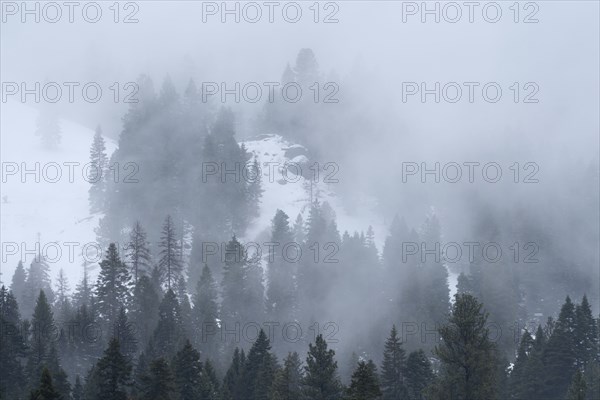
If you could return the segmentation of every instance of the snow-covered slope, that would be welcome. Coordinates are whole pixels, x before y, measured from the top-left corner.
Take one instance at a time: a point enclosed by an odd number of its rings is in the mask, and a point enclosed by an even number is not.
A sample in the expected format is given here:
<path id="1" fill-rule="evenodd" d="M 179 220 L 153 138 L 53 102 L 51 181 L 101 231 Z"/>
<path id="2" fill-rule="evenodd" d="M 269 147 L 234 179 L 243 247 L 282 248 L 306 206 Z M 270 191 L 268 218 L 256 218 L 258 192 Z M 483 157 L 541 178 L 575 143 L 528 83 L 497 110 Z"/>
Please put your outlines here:
<path id="1" fill-rule="evenodd" d="M 9 285 L 15 268 L 20 259 L 27 265 L 32 261 L 38 245 L 43 255 L 47 256 L 51 270 L 51 278 L 55 277 L 60 267 L 65 270 L 72 286 L 81 277 L 84 245 L 95 241 L 94 229 L 98 223 L 98 216 L 90 216 L 88 202 L 88 191 L 90 184 L 84 177 L 84 165 L 89 162 L 89 151 L 94 134 L 93 130 L 66 120 L 60 120 L 62 138 L 61 143 L 56 150 L 49 150 L 42 147 L 40 138 L 35 135 L 38 112 L 35 108 L 19 103 L 2 103 L 1 134 L 2 183 L 0 191 L 1 218 L 0 231 L 2 244 L 1 281 Z M 88 245 L 88 260 L 95 260 L 96 246 Z M 115 147 L 113 141 L 107 140 L 107 152 L 109 156 Z M 37 172 L 25 173 L 25 169 Z"/>
<path id="2" fill-rule="evenodd" d="M 313 202 L 316 198 L 322 204 L 327 202 L 335 211 L 338 228 L 341 234 L 346 230 L 351 234 L 355 232 L 366 231 L 370 224 L 374 228 L 376 244 L 381 251 L 387 231 L 382 219 L 375 212 L 375 200 L 367 196 L 363 196 L 356 210 L 360 210 L 360 214 L 346 208 L 341 200 L 336 194 L 336 184 L 334 180 L 339 178 L 335 171 L 335 166 L 331 165 L 315 176 L 315 161 L 309 161 L 306 155 L 306 151 L 302 146 L 288 142 L 277 134 L 260 135 L 257 139 L 243 142 L 246 147 L 257 159 L 262 171 L 262 182 L 264 191 L 260 210 L 260 216 L 250 228 L 247 234 L 247 239 L 254 240 L 266 230 L 270 229 L 271 220 L 274 216 L 276 210 L 280 209 L 288 214 L 292 225 L 298 214 L 302 215 L 306 222 L 311 200 L 311 190 Z M 322 169 L 325 164 L 318 164 Z M 302 175 L 295 175 L 301 171 Z"/>

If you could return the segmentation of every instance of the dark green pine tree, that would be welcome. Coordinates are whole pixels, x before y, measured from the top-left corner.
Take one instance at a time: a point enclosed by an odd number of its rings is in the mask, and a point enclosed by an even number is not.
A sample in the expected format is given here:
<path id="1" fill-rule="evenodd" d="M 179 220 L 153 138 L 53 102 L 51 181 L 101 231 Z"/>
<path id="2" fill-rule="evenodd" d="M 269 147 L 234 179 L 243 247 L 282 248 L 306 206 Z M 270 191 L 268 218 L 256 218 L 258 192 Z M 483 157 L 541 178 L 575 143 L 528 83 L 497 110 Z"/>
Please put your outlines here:
<path id="1" fill-rule="evenodd" d="M 148 276 L 141 276 L 134 288 L 130 313 L 132 323 L 137 329 L 139 347 L 142 348 L 148 344 L 158 323 L 160 301 L 161 295 L 158 288 Z"/>
<path id="2" fill-rule="evenodd" d="M 161 283 L 166 285 L 166 289 L 171 289 L 171 285 L 177 282 L 183 270 L 183 264 L 180 255 L 180 245 L 171 215 L 167 216 L 163 225 L 162 231 L 159 244 L 159 258 L 158 265 L 161 275 Z"/>
<path id="3" fill-rule="evenodd" d="M 248 168 L 249 171 L 247 181 L 249 182 L 246 182 L 248 215 L 252 218 L 257 218 L 260 214 L 260 203 L 263 191 L 265 190 L 262 187 L 262 177 L 260 173 L 261 171 L 256 156 L 253 161 L 252 166 Z"/>
<path id="4" fill-rule="evenodd" d="M 519 398 L 538 398 L 542 397 L 542 392 L 544 388 L 545 375 L 544 368 L 543 359 L 546 343 L 546 336 L 540 324 L 537 329 L 531 345 L 531 350 L 527 358 L 527 361 L 523 369 L 519 374 L 523 378 L 516 378 L 519 383 L 518 387 L 519 391 L 518 392 Z"/>
<path id="5" fill-rule="evenodd" d="M 217 377 L 216 372 L 210 359 L 207 358 L 203 365 L 203 372 L 201 378 L 201 390 L 202 396 L 200 397 L 204 400 L 217 400 L 219 395 L 219 382 Z"/>
<path id="6" fill-rule="evenodd" d="M 290 262 L 282 250 L 294 242 L 294 237 L 289 225 L 289 218 L 282 210 L 277 210 L 272 222 L 271 242 L 276 244 L 273 249 L 272 254 L 268 254 L 268 267 L 267 272 L 268 276 L 267 303 L 267 312 L 272 321 L 279 321 L 283 324 L 286 319 L 293 322 L 295 313 L 294 309 L 296 301 L 295 267 L 296 263 Z"/>
<path id="7" fill-rule="evenodd" d="M 25 299 L 26 295 L 26 287 L 27 275 L 23 265 L 22 261 L 19 261 L 12 278 L 12 282 L 10 288 L 15 298 L 20 305 L 24 304 Z"/>
<path id="8" fill-rule="evenodd" d="M 28 270 L 23 304 L 19 303 L 20 308 L 24 319 L 28 319 L 33 313 L 40 290 L 43 290 L 49 303 L 52 304 L 54 300 L 54 295 L 51 286 L 51 282 L 49 273 L 50 268 L 44 257 L 40 254 L 38 254 L 31 263 Z"/>
<path id="9" fill-rule="evenodd" d="M 369 400 L 380 399 L 382 394 L 379 383 L 376 366 L 370 359 L 368 362 L 360 361 L 352 375 L 351 382 L 347 392 L 346 399 L 351 400 Z"/>
<path id="10" fill-rule="evenodd" d="M 193 298 L 192 320 L 194 327 L 194 341 L 197 347 L 203 350 L 204 355 L 210 357 L 215 357 L 217 353 L 218 338 L 214 334 L 208 334 L 217 331 L 217 319 L 219 318 L 218 309 L 218 288 L 210 269 L 205 263 L 200 279 L 197 284 L 196 291 Z"/>
<path id="11" fill-rule="evenodd" d="M 178 349 L 183 344 L 184 334 L 180 307 L 175 294 L 172 290 L 168 290 L 163 299 L 159 307 L 159 320 L 152 339 L 153 347 L 153 352 L 147 351 L 154 357 L 161 357 L 170 358 L 174 356 Z"/>
<path id="12" fill-rule="evenodd" d="M 391 331 L 390 335 L 386 341 L 384 349 L 383 360 L 381 367 L 381 389 L 384 400 L 397 400 L 404 399 L 407 395 L 405 383 L 406 363 L 406 355 L 394 324 Z"/>
<path id="13" fill-rule="evenodd" d="M 245 271 L 247 260 L 246 251 L 234 235 L 231 240 L 227 244 L 225 249 L 222 285 L 222 292 L 221 315 L 226 328 L 230 329 L 236 323 L 241 323 L 242 317 L 241 311 L 245 308 L 240 294 L 245 292 Z"/>
<path id="14" fill-rule="evenodd" d="M 134 285 L 137 284 L 139 277 L 150 274 L 151 264 L 151 256 L 146 232 L 142 227 L 139 221 L 136 221 L 129 235 L 129 242 L 127 245 L 127 258 L 131 266 L 131 273 Z"/>
<path id="15" fill-rule="evenodd" d="M 31 382 L 35 382 L 40 375 L 43 367 L 49 360 L 51 349 L 51 344 L 55 339 L 57 333 L 54 321 L 54 317 L 44 291 L 40 290 L 33 316 L 31 323 L 31 335 L 29 341 L 29 352 L 27 366 L 27 373 Z"/>
<path id="16" fill-rule="evenodd" d="M 529 332 L 525 329 L 520 341 L 516 359 L 510 376 L 510 381 L 509 381 L 511 397 L 518 399 L 525 398 L 526 387 L 530 382 L 529 378 L 527 375 L 528 372 L 527 367 L 533 347 L 534 341 Z"/>
<path id="17" fill-rule="evenodd" d="M 105 332 L 110 331 L 116 322 L 120 309 L 126 306 L 129 298 L 129 291 L 128 286 L 130 278 L 126 264 L 120 258 L 115 244 L 111 243 L 106 253 L 105 259 L 101 261 L 99 275 L 97 279 L 96 290 L 97 305 L 100 316 L 105 324 Z"/>
<path id="18" fill-rule="evenodd" d="M 20 360 L 25 356 L 26 352 L 25 340 L 21 332 L 21 324 L 17 301 L 12 294 L 3 285 L 0 289 L 0 377 L 0 397 L 5 398 L 18 398 L 22 392 L 25 382 L 25 378 Z"/>
<path id="19" fill-rule="evenodd" d="M 271 400 L 302 400 L 302 380 L 303 378 L 302 363 L 297 352 L 290 352 L 284 360 L 283 367 L 278 371 L 273 384 L 271 395 Z"/>
<path id="20" fill-rule="evenodd" d="M 242 377 L 246 391 L 246 398 L 249 400 L 267 400 L 277 371 L 277 362 L 275 357 L 270 351 L 271 347 L 270 342 L 264 331 L 261 329 L 257 338 L 247 355 L 246 363 L 243 369 Z"/>
<path id="21" fill-rule="evenodd" d="M 54 386 L 56 390 L 63 398 L 68 399 L 70 398 L 71 390 L 71 385 L 68 379 L 67 375 L 65 371 L 61 366 L 59 357 L 53 342 L 50 348 L 50 352 L 48 358 L 47 366 L 53 378 Z"/>
<path id="22" fill-rule="evenodd" d="M 122 307 L 119 312 L 118 316 L 113 329 L 113 337 L 119 340 L 121 354 L 123 354 L 130 364 L 133 360 L 138 348 L 135 327 L 135 326 L 128 321 L 127 315 L 125 309 Z"/>
<path id="23" fill-rule="evenodd" d="M 114 338 L 110 340 L 108 347 L 105 351 L 103 357 L 99 360 L 94 369 L 93 377 L 91 380 L 96 387 L 93 390 L 95 397 L 88 400 L 103 400 L 107 399 L 116 400 L 123 400 L 127 399 L 127 393 L 130 385 L 131 367 L 124 355 L 120 351 L 120 345 L 118 339 Z"/>
<path id="24" fill-rule="evenodd" d="M 406 368 L 406 377 L 407 399 L 410 400 L 425 400 L 425 395 L 424 391 L 433 383 L 435 377 L 431 363 L 426 356 L 424 351 L 421 348 L 420 350 L 411 352 L 407 357 Z"/>
<path id="25" fill-rule="evenodd" d="M 587 365 L 598 357 L 598 333 L 599 335 L 597 322 L 593 317 L 591 308 L 586 295 L 584 295 L 581 304 L 576 306 L 575 315 L 575 341 L 577 365 L 584 370 Z"/>
<path id="26" fill-rule="evenodd" d="M 75 400 L 84 400 L 84 395 L 83 386 L 79 375 L 76 375 L 75 383 L 73 388 L 72 395 L 72 399 Z"/>
<path id="27" fill-rule="evenodd" d="M 158 358 L 150 363 L 147 373 L 142 377 L 142 388 L 141 392 L 143 400 L 168 400 L 175 399 L 175 387 L 173 375 L 167 361 L 163 358 Z"/>
<path id="28" fill-rule="evenodd" d="M 90 213 L 95 213 L 103 211 L 106 203 L 106 179 L 108 164 L 108 159 L 106 152 L 105 142 L 102 135 L 101 127 L 98 124 L 95 133 L 90 151 L 90 163 L 92 167 L 87 177 L 88 183 L 89 181 L 91 185 L 88 192 L 89 196 Z"/>
<path id="29" fill-rule="evenodd" d="M 335 351 L 328 348 L 327 344 L 320 333 L 316 338 L 315 344 L 309 344 L 309 349 L 306 361 L 305 374 L 303 381 L 303 389 L 304 395 L 311 399 L 318 400 L 333 400 L 341 398 L 342 394 L 342 386 L 339 380 L 337 372 L 337 363 L 334 358 L 335 356 Z"/>
<path id="30" fill-rule="evenodd" d="M 246 359 L 244 351 L 236 347 L 233 353 L 232 361 L 226 372 L 221 390 L 221 396 L 222 400 L 233 400 L 244 397 L 247 393 L 243 379 L 243 370 L 245 365 Z"/>
<path id="31" fill-rule="evenodd" d="M 489 339 L 488 329 L 486 327 L 488 314 L 482 310 L 482 304 L 478 302 L 476 298 L 468 294 L 456 294 L 449 322 L 440 328 L 439 332 L 442 340 L 441 344 L 434 349 L 434 353 L 441 361 L 443 372 L 434 390 L 434 398 L 454 398 L 467 400 L 488 399 L 495 399 L 497 395 L 496 378 L 497 362 L 495 346 Z"/>
<path id="32" fill-rule="evenodd" d="M 583 374 L 578 368 L 572 378 L 571 383 L 568 389 L 566 400 L 586 400 L 587 385 Z"/>
<path id="33" fill-rule="evenodd" d="M 200 355 L 196 349 L 194 349 L 190 342 L 186 341 L 185 345 L 181 349 L 175 356 L 173 362 L 173 369 L 175 386 L 179 395 L 178 400 L 192 400 L 203 399 L 202 384 L 202 364 L 200 360 Z"/>
<path id="34" fill-rule="evenodd" d="M 43 368 L 39 382 L 39 388 L 31 392 L 29 399 L 32 400 L 67 400 L 54 388 L 51 375 L 47 368 Z"/>
<path id="35" fill-rule="evenodd" d="M 543 395 L 548 399 L 562 399 L 566 394 L 572 377 L 576 370 L 576 364 L 577 358 L 575 342 L 575 326 L 576 322 L 575 307 L 568 295 L 562 307 L 552 333 L 547 342 L 543 356 L 545 381 Z"/>

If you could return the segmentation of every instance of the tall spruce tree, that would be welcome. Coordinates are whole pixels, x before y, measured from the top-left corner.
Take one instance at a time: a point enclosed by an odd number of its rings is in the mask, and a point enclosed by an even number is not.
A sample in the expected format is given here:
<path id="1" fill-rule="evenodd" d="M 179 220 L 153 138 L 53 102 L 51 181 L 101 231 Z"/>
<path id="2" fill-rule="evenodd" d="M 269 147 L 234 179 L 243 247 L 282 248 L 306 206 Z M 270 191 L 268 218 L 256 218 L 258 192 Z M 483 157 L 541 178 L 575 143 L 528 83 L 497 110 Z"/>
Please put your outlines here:
<path id="1" fill-rule="evenodd" d="M 20 306 L 24 304 L 24 298 L 26 294 L 26 287 L 27 275 L 23 265 L 22 261 L 19 261 L 17 266 L 13 275 L 10 289 Z"/>
<path id="2" fill-rule="evenodd" d="M 136 221 L 130 233 L 127 248 L 127 258 L 131 266 L 131 273 L 133 277 L 133 283 L 137 284 L 139 277 L 149 274 L 151 265 L 151 256 L 146 232 L 142 227 L 139 221 Z"/>
<path id="3" fill-rule="evenodd" d="M 305 374 L 303 381 L 303 392 L 306 397 L 316 400 L 333 400 L 341 398 L 342 394 L 342 387 L 337 374 L 337 363 L 334 358 L 335 356 L 335 351 L 328 348 L 327 344 L 322 335 L 320 333 L 316 338 L 315 344 L 309 344 L 309 351 L 306 359 Z"/>
<path id="4" fill-rule="evenodd" d="M 242 377 L 246 391 L 245 396 L 248 400 L 268 400 L 272 384 L 273 384 L 277 370 L 277 362 L 275 357 L 270 351 L 270 342 L 264 331 L 261 329 L 257 338 L 247 355 L 246 363 L 243 369 Z"/>
<path id="5" fill-rule="evenodd" d="M 120 342 L 115 338 L 111 339 L 107 348 L 104 353 L 103 357 L 99 359 L 93 371 L 93 377 L 89 383 L 92 387 L 91 392 L 93 396 L 90 400 L 103 400 L 107 399 L 116 400 L 126 400 L 129 387 L 131 383 L 130 379 L 131 375 L 131 366 L 124 355 L 120 351 Z"/>
<path id="6" fill-rule="evenodd" d="M 101 127 L 98 125 L 95 131 L 92 145 L 90 151 L 90 162 L 91 168 L 89 173 L 87 179 L 91 184 L 89 191 L 89 197 L 90 213 L 96 213 L 104 210 L 106 199 L 106 177 L 108 170 L 108 158 L 106 154 L 106 148 Z"/>
<path id="7" fill-rule="evenodd" d="M 273 400 L 302 400 L 302 380 L 303 378 L 302 363 L 297 352 L 290 352 L 286 358 L 284 359 L 283 366 L 277 373 L 272 387 L 271 398 Z"/>
<path id="8" fill-rule="evenodd" d="M 158 323 L 159 314 L 160 298 L 159 290 L 148 276 L 142 276 L 138 281 L 134 288 L 131 306 L 131 320 L 133 325 L 137 328 L 138 342 L 142 348 L 148 344 Z"/>
<path id="9" fill-rule="evenodd" d="M 66 400 L 54 387 L 52 379 L 50 372 L 47 368 L 43 368 L 39 382 L 39 385 L 37 389 L 31 392 L 29 399 L 32 400 Z"/>
<path id="10" fill-rule="evenodd" d="M 350 385 L 347 391 L 346 399 L 350 400 L 373 400 L 381 398 L 382 393 L 380 389 L 376 365 L 370 360 L 367 362 L 360 360 L 352 376 Z"/>
<path id="11" fill-rule="evenodd" d="M 202 365 L 198 351 L 194 349 L 190 342 L 187 340 L 183 347 L 178 351 L 173 360 L 173 369 L 175 386 L 179 395 L 178 400 L 194 400 L 203 399 L 203 388 L 202 373 L 203 375 Z"/>
<path id="12" fill-rule="evenodd" d="M 406 363 L 406 355 L 394 324 L 385 345 L 382 365 L 381 368 L 381 389 L 384 400 L 399 400 L 407 397 L 407 392 L 405 383 Z"/>
<path id="13" fill-rule="evenodd" d="M 0 377 L 0 396 L 3 398 L 19 398 L 25 383 L 25 378 L 21 362 L 26 353 L 25 339 L 22 334 L 20 317 L 17 302 L 12 294 L 3 285 L 0 289 L 0 325 L 1 329 L 0 338 Z"/>
<path id="14" fill-rule="evenodd" d="M 40 290 L 31 323 L 31 335 L 29 341 L 29 351 L 27 367 L 27 371 L 30 381 L 35 381 L 37 376 L 39 376 L 43 368 L 50 360 L 51 346 L 55 339 L 58 331 L 54 321 L 54 317 L 44 291 Z"/>
<path id="15" fill-rule="evenodd" d="M 105 331 L 109 332 L 116 322 L 120 308 L 127 306 L 129 294 L 128 286 L 130 277 L 126 266 L 119 256 L 115 243 L 111 243 L 106 253 L 105 259 L 100 262 L 100 271 L 97 280 L 96 288 L 97 304 L 99 313 L 105 323 Z"/>
<path id="16" fill-rule="evenodd" d="M 149 352 L 154 358 L 163 357 L 169 359 L 174 356 L 178 349 L 183 343 L 184 338 L 183 323 L 181 316 L 181 310 L 175 294 L 172 290 L 168 290 L 163 299 L 159 307 L 159 316 L 158 323 L 153 335 L 152 342 L 152 347 L 153 353 Z"/>
<path id="17" fill-rule="evenodd" d="M 194 328 L 194 341 L 197 347 L 204 351 L 207 356 L 212 357 L 217 355 L 217 339 L 213 334 L 208 334 L 217 330 L 217 326 L 219 316 L 218 309 L 218 288 L 210 269 L 205 263 L 200 279 L 197 284 L 196 291 L 193 297 L 193 302 L 192 317 Z"/>
<path id="18" fill-rule="evenodd" d="M 566 399 L 569 400 L 586 400 L 587 385 L 583 374 L 578 368 L 572 378 L 570 386 L 569 386 Z"/>
<path id="19" fill-rule="evenodd" d="M 407 357 L 406 368 L 406 386 L 408 394 L 406 399 L 413 400 L 425 400 L 425 391 L 433 382 L 435 378 L 431 363 L 426 356 L 424 351 L 421 348 L 420 350 L 411 352 Z"/>
<path id="20" fill-rule="evenodd" d="M 434 349 L 434 353 L 442 363 L 443 372 L 434 391 L 434 398 L 459 398 L 467 400 L 488 399 L 495 399 L 497 394 L 496 379 L 497 362 L 494 344 L 490 341 L 487 326 L 487 313 L 482 310 L 482 304 L 478 302 L 476 298 L 468 294 L 456 294 L 449 322 L 440 328 L 441 344 Z"/>
<path id="21" fill-rule="evenodd" d="M 180 254 L 180 247 L 174 223 L 170 215 L 168 215 L 165 220 L 160 238 L 159 247 L 160 248 L 158 265 L 161 275 L 163 284 L 166 284 L 167 289 L 171 290 L 171 285 L 177 282 L 183 270 L 183 266 Z"/>

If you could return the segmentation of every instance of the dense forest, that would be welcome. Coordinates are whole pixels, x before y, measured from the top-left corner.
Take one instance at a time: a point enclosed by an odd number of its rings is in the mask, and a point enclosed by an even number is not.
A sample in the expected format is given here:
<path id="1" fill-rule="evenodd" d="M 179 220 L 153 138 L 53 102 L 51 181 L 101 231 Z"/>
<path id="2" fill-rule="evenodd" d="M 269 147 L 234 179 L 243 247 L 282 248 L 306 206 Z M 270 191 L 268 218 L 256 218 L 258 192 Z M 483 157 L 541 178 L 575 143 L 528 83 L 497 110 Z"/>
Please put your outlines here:
<path id="1" fill-rule="evenodd" d="M 536 214 L 523 207 L 509 214 L 474 196 L 469 204 L 478 217 L 468 226 L 479 243 L 534 243 L 544 250 L 534 264 L 523 263 L 523 254 L 492 262 L 479 251 L 467 262 L 451 267 L 439 254 L 446 232 L 454 230 L 433 211 L 416 217 L 399 209 L 393 213 L 380 251 L 372 227 L 366 225 L 361 232 L 341 232 L 333 206 L 315 196 L 306 201 L 307 217 L 287 214 L 285 209 L 270 209 L 271 227 L 259 240 L 246 235 L 258 216 L 264 189 L 261 174 L 241 180 L 237 166 L 257 166 L 257 159 L 236 136 L 239 124 L 233 110 L 202 101 L 202 91 L 191 79 L 181 94 L 169 77 L 156 94 L 152 80 L 144 75 L 138 79 L 139 99 L 125 114 L 116 152 L 107 155 L 102 129 L 97 128 L 90 151 L 90 162 L 103 173 L 89 188 L 90 213 L 102 216 L 95 234 L 105 251 L 99 265 L 84 265 L 81 279 L 72 286 L 63 270 L 52 280 L 48 263 L 40 253 L 29 265 L 19 262 L 11 281 L 0 289 L 0 398 L 14 400 L 104 400 L 111 399 L 168 400 L 318 400 L 353 399 L 413 400 L 546 399 L 590 400 L 600 398 L 600 318 L 594 308 L 598 296 L 594 259 L 576 249 L 554 248 L 561 241 L 546 231 Z M 293 105 L 279 99 L 266 103 L 253 123 L 260 132 L 277 132 L 308 149 L 310 160 L 342 158 L 335 146 L 345 128 L 358 122 L 345 116 L 364 105 L 357 100 L 341 117 L 338 106 L 323 107 L 308 97 Z M 326 82 L 311 49 L 301 50 L 294 66 L 285 67 L 281 82 Z M 576 234 L 583 246 L 597 236 L 596 228 L 582 222 Z M 114 175 L 114 165 L 134 167 L 135 178 Z M 597 204 L 597 193 L 582 189 L 581 205 Z M 218 165 L 231 174 L 206 174 L 206 165 Z M 580 206 L 574 224 L 591 217 Z M 587 184 L 582 177 L 570 183 L 577 191 Z M 419 244 L 420 252 L 407 255 L 407 244 Z M 365 137 L 346 137 L 351 144 L 364 144 Z M 457 285 L 450 284 L 450 272 L 457 274 Z"/>

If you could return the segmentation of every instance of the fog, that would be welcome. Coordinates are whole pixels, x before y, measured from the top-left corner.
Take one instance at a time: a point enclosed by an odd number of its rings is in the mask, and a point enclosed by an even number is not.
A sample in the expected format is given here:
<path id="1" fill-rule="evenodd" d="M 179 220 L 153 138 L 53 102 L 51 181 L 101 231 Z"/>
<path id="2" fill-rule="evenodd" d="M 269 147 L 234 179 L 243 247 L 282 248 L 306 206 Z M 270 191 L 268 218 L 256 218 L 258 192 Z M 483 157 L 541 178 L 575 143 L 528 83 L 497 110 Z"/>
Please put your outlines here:
<path id="1" fill-rule="evenodd" d="M 1 31 L 2 119 L 2 145 L 10 137 L 33 134 L 11 128 L 19 125 L 18 107 L 25 105 L 40 113 L 44 110 L 87 129 L 83 135 L 101 125 L 104 137 L 118 149 L 108 156 L 112 162 L 134 162 L 139 167 L 141 183 L 134 188 L 108 184 L 105 204 L 92 213 L 99 222 L 89 234 L 105 247 L 110 242 L 125 243 L 136 219 L 146 228 L 153 255 L 159 254 L 160 229 L 167 214 L 172 215 L 184 249 L 184 279 L 191 299 L 205 261 L 221 285 L 223 260 L 213 253 L 207 256 L 205 243 L 226 243 L 234 234 L 243 242 L 268 242 L 277 208 L 287 213 L 291 227 L 299 213 L 308 218 L 312 199 L 333 207 L 334 218 L 321 208 L 325 222 L 336 221 L 339 236 L 321 236 L 340 245 L 340 264 L 331 277 L 304 281 L 316 286 L 301 291 L 302 262 L 295 273 L 298 306 L 289 318 L 306 328 L 314 321 L 335 323 L 340 335 L 334 344 L 342 370 L 353 353 L 380 361 L 380 348 L 392 325 L 440 320 L 410 307 L 412 279 L 419 280 L 401 262 L 401 272 L 387 272 L 395 219 L 405 221 L 407 231 L 398 235 L 412 243 L 461 243 L 499 243 L 505 255 L 500 262 L 462 257 L 456 262 L 437 261 L 447 273 L 450 306 L 458 274 L 474 274 L 474 265 L 488 267 L 479 298 L 505 329 L 501 347 L 510 360 L 518 347 L 507 326 L 527 326 L 531 332 L 550 315 L 556 318 L 567 294 L 578 303 L 585 293 L 596 317 L 600 311 L 599 190 L 600 31 L 598 2 L 576 1 L 479 3 L 472 9 L 464 3 L 363 1 L 278 3 L 210 2 L 181 1 L 173 2 L 98 3 L 103 15 L 92 24 L 95 7 L 82 16 L 82 2 L 69 23 L 69 8 L 56 2 L 63 15 L 53 24 L 56 11 L 38 2 L 39 16 L 23 13 L 24 2 L 3 2 Z M 263 200 L 238 212 L 230 190 L 197 183 L 205 163 L 225 160 L 209 153 L 205 136 L 229 129 L 228 109 L 232 111 L 236 142 L 257 151 L 242 161 L 276 154 L 259 146 L 264 134 L 282 136 L 287 146 L 302 145 L 305 169 L 317 162 L 322 179 L 334 166 L 336 182 L 319 182 L 314 192 L 281 196 L 263 182 Z M 377 256 L 365 259 L 344 250 L 344 230 L 366 232 L 373 225 Z M 304 92 L 298 103 L 269 99 L 268 83 L 285 84 L 286 65 L 292 69 Z M 56 103 L 23 94 L 23 87 L 32 88 L 56 81 L 64 92 Z M 185 92 L 191 78 L 203 97 L 187 115 Z M 81 86 L 94 81 L 104 90 L 98 103 L 82 97 Z M 2 257 L 2 282 L 9 287 L 18 259 Z M 77 263 L 62 265 L 73 289 L 84 273 Z M 237 83 L 263 89 L 257 102 L 247 91 L 222 95 L 222 88 L 234 90 Z M 19 229 L 3 222 L 2 244 L 23 240 L 11 234 Z M 409 349 L 434 348 L 435 342 L 404 338 Z M 262 281 L 266 300 L 273 275 L 264 259 Z M 41 231 L 45 241 L 54 241 L 49 227 L 39 226 L 30 235 Z M 290 194 L 310 180 L 307 169 L 301 183 L 287 183 Z M 61 161 L 71 157 L 68 141 L 60 143 Z M 278 356 L 295 347 L 273 344 Z M 226 288 L 220 288 L 220 307 L 227 307 Z M 78 83 L 69 102 L 66 82 Z M 19 162 L 3 150 L 3 186 L 5 161 Z M 177 93 L 177 101 L 169 98 L 169 80 Z M 50 267 L 53 281 L 61 266 L 60 262 Z M 248 308 L 245 322 L 260 315 Z M 172 111 L 169 106 L 182 103 L 184 111 Z M 438 14 L 423 13 L 423 7 L 440 10 Z M 139 102 L 126 103 L 128 93 Z M 240 13 L 222 13 L 225 6 Z M 113 85 L 120 89 L 115 102 Z M 307 87 L 316 81 L 319 91 Z M 58 212 L 50 207 L 41 214 Z M 184 228 L 190 235 L 185 246 Z M 61 241 L 85 239 L 61 237 Z M 99 268 L 93 262 L 94 279 Z"/>

